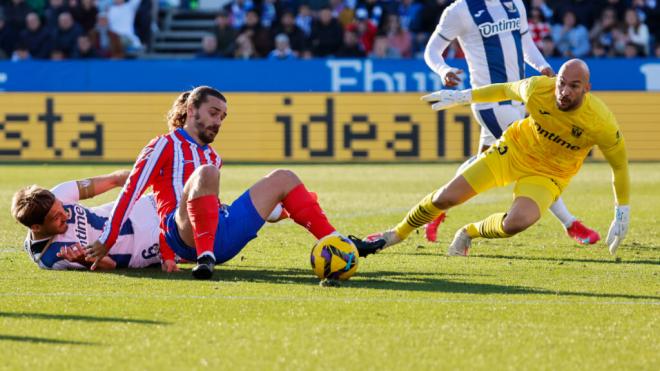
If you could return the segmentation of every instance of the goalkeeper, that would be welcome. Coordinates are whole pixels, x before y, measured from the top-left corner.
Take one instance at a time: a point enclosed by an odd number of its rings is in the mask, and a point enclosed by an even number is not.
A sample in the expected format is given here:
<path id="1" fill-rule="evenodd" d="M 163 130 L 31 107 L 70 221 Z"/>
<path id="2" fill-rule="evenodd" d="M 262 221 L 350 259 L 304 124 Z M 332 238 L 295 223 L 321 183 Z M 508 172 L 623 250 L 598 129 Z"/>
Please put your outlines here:
<path id="1" fill-rule="evenodd" d="M 466 256 L 474 238 L 507 238 L 525 230 L 539 220 L 542 214 L 560 195 L 580 168 L 584 160 L 594 145 L 598 145 L 612 168 L 615 199 L 615 214 L 606 240 L 611 254 L 615 254 L 628 229 L 630 214 L 629 200 L 630 184 L 625 144 L 614 116 L 602 101 L 590 93 L 589 70 L 583 60 L 573 59 L 563 64 L 556 78 L 539 76 L 511 83 L 494 84 L 463 91 L 441 90 L 422 97 L 424 101 L 433 102 L 433 110 L 443 110 L 454 106 L 480 102 L 497 102 L 511 99 L 524 102 L 530 116 L 512 124 L 498 141 L 446 185 L 424 197 L 394 229 L 367 237 L 372 240 L 383 238 L 387 247 L 404 240 L 413 231 L 431 221 L 444 211 L 496 186 L 503 186 L 515 182 L 513 203 L 508 211 L 491 215 L 480 221 L 467 224 L 457 231 L 448 251 L 449 255 Z"/>

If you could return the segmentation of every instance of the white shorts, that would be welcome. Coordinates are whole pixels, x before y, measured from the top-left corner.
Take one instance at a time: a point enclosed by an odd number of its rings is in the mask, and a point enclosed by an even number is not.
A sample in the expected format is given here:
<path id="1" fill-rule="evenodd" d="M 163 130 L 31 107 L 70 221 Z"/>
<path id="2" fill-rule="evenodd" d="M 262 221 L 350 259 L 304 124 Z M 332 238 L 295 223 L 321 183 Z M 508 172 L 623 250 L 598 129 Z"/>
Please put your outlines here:
<path id="1" fill-rule="evenodd" d="M 512 123 L 525 118 L 525 108 L 521 103 L 517 102 L 495 104 L 473 104 L 471 107 L 474 117 L 481 126 L 481 130 L 479 146 L 479 150 L 484 146 L 491 146 L 496 140 L 500 138 L 504 130 Z"/>

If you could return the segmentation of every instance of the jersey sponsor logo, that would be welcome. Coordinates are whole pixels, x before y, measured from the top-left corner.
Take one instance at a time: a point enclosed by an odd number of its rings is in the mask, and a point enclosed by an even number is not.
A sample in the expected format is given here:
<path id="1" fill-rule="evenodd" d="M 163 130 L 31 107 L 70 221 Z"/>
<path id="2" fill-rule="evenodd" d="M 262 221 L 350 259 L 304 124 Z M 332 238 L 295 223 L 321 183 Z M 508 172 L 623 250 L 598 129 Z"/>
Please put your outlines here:
<path id="1" fill-rule="evenodd" d="M 572 131 L 571 133 L 573 137 L 578 138 L 582 135 L 583 131 L 583 129 L 574 125 L 572 127 Z"/>
<path id="2" fill-rule="evenodd" d="M 88 244 L 87 227 L 87 215 L 84 209 L 78 205 L 74 205 L 73 209 L 75 216 L 74 215 L 75 225 L 75 234 L 79 241 L 81 245 L 85 246 Z"/>
<path id="3" fill-rule="evenodd" d="M 581 147 L 572 144 L 561 138 L 560 136 L 545 129 L 537 123 L 535 121 L 535 126 L 538 134 L 551 141 L 560 145 L 565 148 L 573 151 L 577 151 L 581 149 Z"/>
<path id="4" fill-rule="evenodd" d="M 502 33 L 520 30 L 520 18 L 513 18 L 511 19 L 502 19 L 496 22 L 486 22 L 479 25 L 478 27 L 482 37 L 486 38 Z"/>

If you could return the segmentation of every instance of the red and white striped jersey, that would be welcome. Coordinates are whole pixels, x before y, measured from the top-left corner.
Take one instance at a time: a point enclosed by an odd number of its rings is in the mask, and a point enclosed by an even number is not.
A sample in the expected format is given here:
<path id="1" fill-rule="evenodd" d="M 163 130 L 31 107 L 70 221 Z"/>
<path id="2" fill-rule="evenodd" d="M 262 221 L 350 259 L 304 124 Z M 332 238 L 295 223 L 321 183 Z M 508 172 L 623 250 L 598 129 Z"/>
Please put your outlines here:
<path id="1" fill-rule="evenodd" d="M 166 216 L 178 207 L 183 191 L 185 183 L 196 168 L 202 165 L 209 164 L 221 169 L 222 161 L 219 155 L 208 145 L 200 146 L 181 128 L 155 138 L 142 150 L 117 200 L 109 218 L 99 239 L 107 248 L 111 248 L 117 240 L 121 227 L 127 219 L 135 203 L 149 186 L 153 186 L 153 192 L 157 207 L 157 212 L 160 219 L 161 239 L 161 252 L 164 258 L 169 255 L 163 245 L 165 241 L 163 237 Z"/>

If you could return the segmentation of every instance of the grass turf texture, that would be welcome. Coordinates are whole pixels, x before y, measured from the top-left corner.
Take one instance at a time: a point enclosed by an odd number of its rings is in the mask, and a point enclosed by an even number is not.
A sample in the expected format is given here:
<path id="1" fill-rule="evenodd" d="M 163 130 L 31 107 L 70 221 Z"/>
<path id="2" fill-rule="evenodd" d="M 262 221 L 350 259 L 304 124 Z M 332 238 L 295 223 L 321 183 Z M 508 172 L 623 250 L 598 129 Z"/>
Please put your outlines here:
<path id="1" fill-rule="evenodd" d="M 603 243 L 582 249 L 566 237 L 559 223 L 548 212 L 537 225 L 518 236 L 504 240 L 478 240 L 467 259 L 443 256 L 456 228 L 507 208 L 511 200 L 511 188 L 491 191 L 450 212 L 439 234 L 439 244 L 425 243 L 422 233 L 383 253 L 360 261 L 359 273 L 340 288 L 320 287 L 309 265 L 309 253 L 314 240 L 305 230 L 290 221 L 265 227 L 240 255 L 218 269 L 213 282 L 193 282 L 188 265 L 181 273 L 168 275 L 157 270 L 125 270 L 112 273 L 40 271 L 20 248 L 25 233 L 9 216 L 10 197 L 17 188 L 34 182 L 49 187 L 66 180 L 83 178 L 116 169 L 102 166 L 1 166 L 0 288 L 0 369 L 195 369 L 200 368 L 289 369 L 660 369 L 660 243 L 657 208 L 660 203 L 660 164 L 632 164 L 632 219 L 630 232 L 619 252 L 620 262 L 611 257 Z M 331 220 L 341 232 L 363 235 L 394 225 L 421 197 L 452 177 L 456 164 L 433 165 L 291 166 L 315 192 Z M 608 165 L 588 163 L 563 195 L 570 210 L 605 236 L 614 210 Z M 223 168 L 221 199 L 229 202 L 273 167 L 231 165 Z M 114 192 L 91 201 L 91 205 L 115 199 Z"/>

